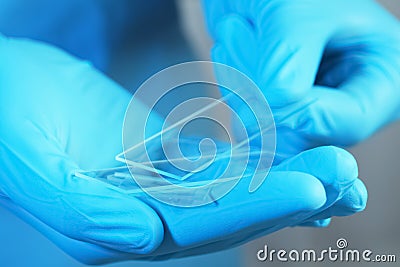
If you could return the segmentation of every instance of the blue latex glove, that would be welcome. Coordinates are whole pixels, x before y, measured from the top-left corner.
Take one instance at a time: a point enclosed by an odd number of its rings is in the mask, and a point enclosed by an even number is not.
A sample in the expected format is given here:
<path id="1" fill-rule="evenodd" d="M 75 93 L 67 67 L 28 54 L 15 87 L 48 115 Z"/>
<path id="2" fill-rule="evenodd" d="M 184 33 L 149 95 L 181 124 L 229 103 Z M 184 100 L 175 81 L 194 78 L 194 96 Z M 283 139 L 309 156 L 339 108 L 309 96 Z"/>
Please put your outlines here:
<path id="1" fill-rule="evenodd" d="M 214 60 L 234 67 L 248 75 L 263 91 L 272 108 L 277 128 L 277 150 L 279 155 L 295 154 L 302 150 L 324 144 L 330 144 L 342 146 L 354 144 L 369 136 L 381 127 L 397 118 L 400 110 L 400 29 L 398 20 L 373 1 L 367 0 L 346 1 L 342 0 L 327 1 L 311 0 L 259 0 L 217 1 L 205 0 L 204 4 L 208 26 L 216 42 L 212 54 Z"/>
<path id="2" fill-rule="evenodd" d="M 47 45 L 27 40 L 9 39 L 0 36 L 0 129 L 0 203 L 31 224 L 73 257 L 87 263 L 102 263 L 130 259 L 143 259 L 154 260 L 200 254 L 232 247 L 288 226 L 303 224 L 324 224 L 326 217 L 348 215 L 361 210 L 365 207 L 366 193 L 365 187 L 357 177 L 357 166 L 354 158 L 345 151 L 334 147 L 323 147 L 305 152 L 281 164 L 273 169 L 262 186 L 254 193 L 248 193 L 248 183 L 244 180 L 230 193 L 218 201 L 219 205 L 212 204 L 196 208 L 180 208 L 168 206 L 147 197 L 138 198 L 118 192 L 98 181 L 77 178 L 73 174 L 76 169 L 92 169 L 110 167 L 114 164 L 114 157 L 122 148 L 122 122 L 130 97 L 123 89 L 98 72 L 86 62 L 79 61 L 59 50 Z M 137 106 L 138 113 L 144 107 Z"/>

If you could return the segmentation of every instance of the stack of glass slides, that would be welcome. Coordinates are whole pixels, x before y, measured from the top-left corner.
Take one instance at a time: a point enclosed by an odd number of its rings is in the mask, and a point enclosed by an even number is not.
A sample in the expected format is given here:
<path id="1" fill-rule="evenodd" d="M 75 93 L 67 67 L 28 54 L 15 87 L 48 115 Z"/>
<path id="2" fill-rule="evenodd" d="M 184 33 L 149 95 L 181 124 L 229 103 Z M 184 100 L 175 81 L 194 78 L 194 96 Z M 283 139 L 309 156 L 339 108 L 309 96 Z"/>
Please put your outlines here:
<path id="1" fill-rule="evenodd" d="M 136 196 L 142 196 L 146 193 L 159 196 L 156 198 L 177 206 L 197 206 L 201 203 L 207 204 L 212 202 L 216 202 L 221 190 L 226 191 L 232 188 L 240 178 L 249 179 L 254 176 L 254 171 L 256 166 L 252 166 L 252 157 L 256 160 L 260 153 L 258 150 L 251 151 L 248 159 L 248 151 L 238 148 L 233 150 L 226 144 L 221 143 L 219 148 L 223 151 L 216 154 L 203 154 L 200 156 L 198 152 L 192 151 L 192 155 L 186 157 L 194 163 L 189 166 L 193 171 L 183 170 L 173 165 L 185 160 L 179 157 L 171 159 L 159 158 L 149 162 L 143 161 L 142 163 L 138 157 L 138 161 L 131 165 L 128 160 L 118 158 L 124 154 L 120 154 L 116 157 L 122 161 L 126 161 L 127 165 L 121 167 L 97 170 L 81 171 L 75 173 L 76 177 L 95 179 L 105 182 L 116 190 Z M 196 147 L 199 141 L 195 138 L 185 138 L 179 142 L 183 148 L 187 150 Z M 268 174 L 269 166 L 260 164 L 258 172 L 264 176 Z M 249 161 L 246 169 L 236 168 L 238 162 L 244 162 Z M 209 151 L 213 151 L 211 146 Z"/>
<path id="2" fill-rule="evenodd" d="M 173 206 L 190 207 L 215 203 L 232 189 L 242 179 L 248 181 L 250 192 L 254 191 L 262 184 L 272 164 L 275 151 L 275 126 L 271 111 L 262 93 L 247 77 L 233 69 L 220 65 L 212 65 L 216 72 L 224 74 L 218 77 L 222 84 L 210 82 L 210 80 L 197 77 L 197 64 L 185 63 L 170 68 L 157 74 L 145 82 L 135 93 L 126 111 L 123 129 L 123 152 L 116 156 L 116 160 L 125 164 L 118 168 L 87 171 L 78 171 L 74 174 L 78 177 L 103 181 L 116 190 L 139 197 L 150 197 Z M 188 87 L 182 93 L 178 90 L 192 82 L 212 84 L 221 97 L 213 97 L 208 93 L 200 95 L 195 87 L 196 96 L 173 103 L 174 100 L 188 92 Z M 224 134 L 199 135 L 198 132 L 186 134 L 185 130 L 197 119 L 217 124 Z M 163 119 L 157 116 L 157 106 L 171 105 Z M 179 80 L 167 83 L 163 82 L 173 77 Z M 215 115 L 225 114 L 224 119 Z M 168 94 L 173 96 L 168 99 Z M 206 62 L 200 64 L 212 64 Z"/>

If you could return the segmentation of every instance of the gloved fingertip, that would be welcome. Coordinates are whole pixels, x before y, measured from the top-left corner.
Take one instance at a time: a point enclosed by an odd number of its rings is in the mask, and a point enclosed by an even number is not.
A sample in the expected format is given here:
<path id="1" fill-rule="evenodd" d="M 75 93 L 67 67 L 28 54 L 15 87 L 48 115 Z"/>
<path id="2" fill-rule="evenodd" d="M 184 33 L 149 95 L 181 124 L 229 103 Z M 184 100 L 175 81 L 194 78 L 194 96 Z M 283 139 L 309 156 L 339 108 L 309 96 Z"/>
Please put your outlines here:
<path id="1" fill-rule="evenodd" d="M 140 218 L 131 218 L 132 223 L 130 231 L 126 237 L 125 237 L 130 245 L 128 245 L 122 248 L 122 251 L 130 253 L 141 254 L 145 255 L 150 253 L 157 249 L 163 241 L 164 235 L 164 230 L 163 225 L 157 213 L 152 209 L 144 203 L 137 202 L 139 203 L 135 203 L 135 209 L 140 210 L 139 214 Z"/>
<path id="2" fill-rule="evenodd" d="M 363 211 L 366 207 L 367 204 L 368 194 L 366 187 L 363 182 L 359 179 L 357 179 L 352 186 L 346 193 L 335 205 L 335 211 L 336 209 L 335 216 L 346 216 Z"/>
<path id="3" fill-rule="evenodd" d="M 323 206 L 326 202 L 326 194 L 325 189 L 323 185 L 319 180 L 314 177 L 309 177 L 313 179 L 308 179 L 307 183 L 304 178 L 304 176 L 302 180 L 304 187 L 305 185 L 307 196 L 307 201 L 303 201 L 304 211 L 308 210 L 313 211 Z"/>
<path id="4" fill-rule="evenodd" d="M 318 209 L 324 205 L 326 201 L 326 193 L 325 189 L 323 185 L 318 179 L 311 175 L 306 173 L 298 172 L 274 172 L 269 175 L 266 180 L 265 184 L 271 187 L 275 188 L 279 188 L 283 186 L 286 189 L 280 189 L 287 192 L 286 201 L 290 200 L 296 203 L 295 210 L 303 212 L 314 211 Z M 279 185 L 278 183 L 283 183 L 283 185 Z"/>
<path id="5" fill-rule="evenodd" d="M 349 216 L 361 211 L 365 209 L 367 202 L 367 189 L 363 183 L 360 179 L 356 179 L 352 185 L 347 191 L 341 192 L 343 195 L 341 198 L 334 202 L 330 201 L 327 203 L 329 207 L 321 212 L 316 214 L 310 218 L 309 218 L 308 222 L 312 222 L 322 220 L 336 216 Z"/>
<path id="6" fill-rule="evenodd" d="M 305 164 L 302 171 L 306 171 L 304 168 L 305 166 L 315 176 L 321 179 L 321 181 L 325 186 L 332 185 L 345 186 L 353 183 L 358 178 L 358 167 L 354 156 L 344 149 L 332 146 L 322 146 L 303 152 L 300 158 L 302 158 Z"/>
<path id="7" fill-rule="evenodd" d="M 160 245 L 164 238 L 164 227 L 162 222 L 157 213 L 145 203 L 129 196 L 123 198 L 107 199 L 107 203 L 102 203 L 103 209 L 98 205 L 91 205 L 92 213 L 85 211 L 86 222 L 78 225 L 70 227 L 70 234 L 72 238 L 91 243 L 110 249 L 126 253 L 130 253 L 142 255 L 146 255 L 156 250 Z"/>
<path id="8" fill-rule="evenodd" d="M 331 218 L 326 218 L 328 219 L 324 219 L 308 222 L 306 222 L 299 224 L 299 226 L 304 227 L 314 227 L 321 228 L 328 227 L 331 221 Z"/>
<path id="9" fill-rule="evenodd" d="M 357 204 L 352 206 L 355 207 L 356 211 L 359 212 L 365 210 L 368 200 L 368 192 L 366 187 L 364 183 L 359 179 L 357 179 L 354 185 L 355 188 L 357 188 L 359 193 L 358 192 L 359 197 L 357 202 L 354 202 Z"/>
<path id="10" fill-rule="evenodd" d="M 331 146 L 332 150 L 335 151 L 337 159 L 337 165 L 341 167 L 338 176 L 346 176 L 349 178 L 357 179 L 358 175 L 358 167 L 357 162 L 354 156 L 349 152 L 343 149 L 336 147 Z"/>
<path id="11" fill-rule="evenodd" d="M 326 218 L 328 219 L 324 219 L 322 220 L 316 221 L 316 227 L 327 227 L 329 226 L 331 222 L 331 218 Z"/>

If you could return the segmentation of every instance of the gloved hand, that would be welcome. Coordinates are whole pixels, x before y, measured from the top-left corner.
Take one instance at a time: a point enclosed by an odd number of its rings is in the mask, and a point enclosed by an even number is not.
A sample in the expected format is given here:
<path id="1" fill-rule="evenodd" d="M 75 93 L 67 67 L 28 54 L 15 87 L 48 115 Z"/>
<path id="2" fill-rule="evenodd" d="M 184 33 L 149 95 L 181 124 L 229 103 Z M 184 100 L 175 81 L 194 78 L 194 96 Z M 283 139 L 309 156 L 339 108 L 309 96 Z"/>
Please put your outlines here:
<path id="1" fill-rule="evenodd" d="M 324 224 L 326 218 L 336 215 L 348 215 L 365 208 L 366 194 L 365 187 L 357 177 L 357 166 L 353 158 L 346 151 L 332 147 L 323 147 L 305 152 L 273 168 L 263 185 L 255 193 L 249 193 L 246 181 L 241 181 L 235 189 L 215 204 L 194 208 L 179 208 L 166 205 L 149 198 L 138 198 L 121 193 L 98 181 L 78 178 L 73 175 L 75 170 L 113 167 L 114 157 L 122 148 L 122 122 L 130 97 L 124 90 L 97 71 L 86 62 L 79 61 L 59 50 L 47 45 L 27 40 L 9 39 L 0 36 L 0 143 L 0 177 L 1 203 L 40 231 L 73 257 L 87 263 L 102 263 L 130 259 L 161 259 L 200 254 L 228 248 L 282 228 L 302 224 Z M 144 107 L 137 106 L 138 113 Z"/>
<path id="2" fill-rule="evenodd" d="M 400 29 L 398 20 L 372 0 L 359 0 L 353 1 L 337 0 L 333 1 L 305 0 L 292 1 L 288 0 L 257 0 L 221 1 L 203 0 L 209 30 L 216 42 L 212 52 L 212 57 L 215 61 L 232 66 L 248 75 L 260 88 L 268 100 L 273 112 L 277 129 L 277 150 L 280 155 L 296 154 L 300 151 L 319 145 L 327 144 L 345 146 L 354 144 L 366 138 L 384 125 L 399 117 L 400 104 Z"/>

